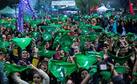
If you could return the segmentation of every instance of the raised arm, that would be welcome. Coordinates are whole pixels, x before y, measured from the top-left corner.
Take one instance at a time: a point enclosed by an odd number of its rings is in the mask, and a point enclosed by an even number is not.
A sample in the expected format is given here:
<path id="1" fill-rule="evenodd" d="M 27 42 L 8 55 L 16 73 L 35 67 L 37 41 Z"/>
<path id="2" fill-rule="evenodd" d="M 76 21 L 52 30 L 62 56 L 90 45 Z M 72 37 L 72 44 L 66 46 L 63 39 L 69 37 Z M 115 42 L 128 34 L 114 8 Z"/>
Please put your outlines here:
<path id="1" fill-rule="evenodd" d="M 13 73 L 15 74 L 11 74 L 13 75 L 11 76 L 14 81 L 18 84 L 30 84 L 28 83 L 20 78 L 21 77 L 17 76 L 17 73 Z"/>
<path id="2" fill-rule="evenodd" d="M 35 67 L 36 66 L 31 65 L 34 70 L 35 70 L 41 75 L 43 79 L 42 84 L 50 84 L 50 79 L 47 73 L 46 73 L 42 70 Z"/>

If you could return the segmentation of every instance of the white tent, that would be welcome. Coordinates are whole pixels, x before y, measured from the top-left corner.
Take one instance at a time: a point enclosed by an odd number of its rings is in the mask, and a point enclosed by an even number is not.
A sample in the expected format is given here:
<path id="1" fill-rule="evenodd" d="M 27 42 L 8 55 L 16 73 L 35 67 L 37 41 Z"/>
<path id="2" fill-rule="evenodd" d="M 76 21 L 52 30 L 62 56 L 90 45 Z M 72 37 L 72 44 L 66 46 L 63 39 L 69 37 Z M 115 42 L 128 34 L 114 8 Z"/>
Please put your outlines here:
<path id="1" fill-rule="evenodd" d="M 108 10 L 110 9 L 106 8 L 104 5 L 100 7 L 96 10 L 100 13 L 102 13 L 107 11 Z"/>
<path id="2" fill-rule="evenodd" d="M 0 10 L 0 14 L 15 14 L 16 13 L 15 9 L 13 9 L 8 6 L 6 7 L 2 10 Z"/>

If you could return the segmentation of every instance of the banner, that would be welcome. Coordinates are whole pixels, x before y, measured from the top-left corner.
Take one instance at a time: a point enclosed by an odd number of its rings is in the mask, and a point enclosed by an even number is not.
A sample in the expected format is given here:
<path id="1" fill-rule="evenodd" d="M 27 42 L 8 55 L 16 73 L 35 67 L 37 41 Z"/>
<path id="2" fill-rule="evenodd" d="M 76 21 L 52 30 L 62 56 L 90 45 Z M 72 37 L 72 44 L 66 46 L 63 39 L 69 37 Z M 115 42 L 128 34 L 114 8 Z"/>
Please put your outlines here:
<path id="1" fill-rule="evenodd" d="M 23 0 L 20 0 L 18 8 L 19 9 L 18 16 L 18 22 L 17 20 L 18 24 L 17 22 L 17 28 L 19 32 L 23 32 L 24 31 L 23 20 L 24 8 Z"/>

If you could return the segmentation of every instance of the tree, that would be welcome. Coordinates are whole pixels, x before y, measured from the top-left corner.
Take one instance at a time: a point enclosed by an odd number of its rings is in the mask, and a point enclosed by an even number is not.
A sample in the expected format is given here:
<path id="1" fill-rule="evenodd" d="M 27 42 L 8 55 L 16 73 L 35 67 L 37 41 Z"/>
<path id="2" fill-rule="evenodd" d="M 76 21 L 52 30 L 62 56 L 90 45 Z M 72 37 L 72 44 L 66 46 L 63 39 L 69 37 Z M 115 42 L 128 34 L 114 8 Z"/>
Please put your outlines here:
<path id="1" fill-rule="evenodd" d="M 6 7 L 7 6 L 13 7 L 13 6 L 19 2 L 19 0 L 0 0 L 0 10 Z"/>

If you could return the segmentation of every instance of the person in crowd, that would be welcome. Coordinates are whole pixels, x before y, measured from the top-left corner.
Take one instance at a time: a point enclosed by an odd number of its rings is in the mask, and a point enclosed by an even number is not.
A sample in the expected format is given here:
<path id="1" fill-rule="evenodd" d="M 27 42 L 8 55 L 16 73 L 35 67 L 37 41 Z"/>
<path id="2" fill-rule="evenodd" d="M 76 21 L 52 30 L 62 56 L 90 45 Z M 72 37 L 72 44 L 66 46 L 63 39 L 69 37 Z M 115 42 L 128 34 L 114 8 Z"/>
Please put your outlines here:
<path id="1" fill-rule="evenodd" d="M 26 51 L 22 51 L 21 55 L 21 59 L 19 60 L 17 64 L 20 65 L 28 65 L 32 62 L 29 61 L 30 54 Z"/>
<path id="2" fill-rule="evenodd" d="M 4 26 L 3 21 L 0 29 L 0 69 L 0 84 L 12 84 L 11 80 L 14 81 L 14 84 L 61 84 L 61 82 L 65 84 L 101 84 L 99 83 L 106 84 L 131 84 L 129 83 L 137 84 L 137 61 L 136 57 L 137 51 L 137 29 L 136 24 L 137 26 L 137 20 L 128 19 L 124 20 L 122 15 L 113 15 L 109 17 L 102 16 L 104 17 L 97 16 L 87 17 L 83 15 L 75 15 L 62 17 L 61 15 L 57 16 L 54 18 L 49 16 L 48 19 L 44 17 L 42 19 L 38 18 L 29 20 L 24 22 L 24 32 L 18 32 L 18 30 L 13 28 L 9 28 L 9 26 Z M 25 70 L 21 72 L 15 72 L 7 76 L 5 69 L 6 63 L 13 64 L 17 66 L 30 66 L 33 70 Z M 83 56 L 87 57 L 87 55 L 94 55 L 96 58 L 95 63 L 92 64 L 89 69 L 87 69 L 88 59 L 85 60 L 84 57 L 82 62 L 86 62 L 81 66 L 79 65 L 77 61 L 78 60 L 77 55 Z M 32 40 L 27 47 L 23 50 L 19 45 L 20 43 L 13 42 L 13 38 L 32 38 Z M 57 62 L 58 66 L 53 70 L 56 71 L 65 70 L 63 75 L 61 71 L 59 74 L 53 72 L 50 68 L 51 61 Z M 73 64 L 77 66 L 77 69 L 70 74 L 66 76 L 67 72 L 66 66 L 72 67 Z M 102 71 L 106 71 L 112 73 L 108 80 L 103 78 Z M 120 66 L 126 68 L 126 72 L 119 72 L 115 67 Z M 89 37 L 93 34 L 96 34 L 96 38 Z M 61 80 L 58 76 L 62 75 L 65 77 Z M 1 50 L 7 50 L 6 54 Z M 15 23 L 8 23 L 17 26 Z M 94 71 L 94 67 L 92 66 L 96 66 L 96 70 Z M 42 34 L 49 33 L 45 36 Z M 2 21 L 7 19 L 2 18 Z M 55 63 L 52 67 L 56 66 Z M 116 29 L 114 30 L 114 24 Z M 26 46 L 26 43 L 22 44 Z M 61 65 L 60 62 L 64 62 Z"/>
<path id="3" fill-rule="evenodd" d="M 9 84 L 8 77 L 7 77 L 5 72 L 4 71 L 4 67 L 6 55 L 2 49 L 0 52 L 0 84 Z"/>

